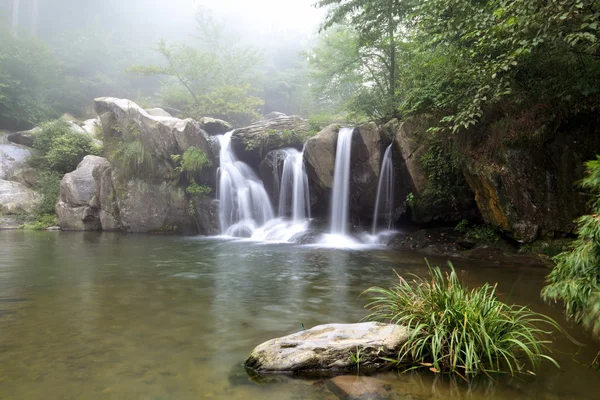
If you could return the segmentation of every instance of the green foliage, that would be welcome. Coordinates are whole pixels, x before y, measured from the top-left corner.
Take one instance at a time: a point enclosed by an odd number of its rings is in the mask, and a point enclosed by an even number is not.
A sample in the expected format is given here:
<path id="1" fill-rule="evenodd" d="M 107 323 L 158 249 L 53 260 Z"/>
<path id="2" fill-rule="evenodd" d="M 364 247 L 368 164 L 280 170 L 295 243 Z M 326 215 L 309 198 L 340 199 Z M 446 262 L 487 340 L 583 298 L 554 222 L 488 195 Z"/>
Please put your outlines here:
<path id="1" fill-rule="evenodd" d="M 597 56 L 597 37 L 600 6 L 591 0 L 567 0 L 542 2 L 506 0 L 478 1 L 456 0 L 417 1 L 413 11 L 413 38 L 421 58 L 415 67 L 421 75 L 415 90 L 409 109 L 419 108 L 419 103 L 431 111 L 443 114 L 442 126 L 454 132 L 475 125 L 490 107 L 510 97 L 511 101 L 519 104 L 531 99 L 539 103 L 548 103 L 570 110 L 599 106 L 600 61 Z"/>
<path id="2" fill-rule="evenodd" d="M 37 215 L 34 221 L 29 222 L 24 224 L 20 226 L 21 229 L 28 230 L 44 230 L 52 226 L 56 226 L 58 222 L 57 223 L 57 218 L 55 214 L 46 214 L 44 215 Z"/>
<path id="3" fill-rule="evenodd" d="M 131 140 L 122 139 L 113 139 L 111 145 L 110 150 L 108 155 L 112 163 L 124 177 L 132 177 L 137 176 L 144 177 L 148 177 L 152 175 L 156 169 L 157 163 L 155 156 L 147 150 L 139 138 Z"/>
<path id="4" fill-rule="evenodd" d="M 209 186 L 205 185 L 199 185 L 195 183 L 189 185 L 186 189 L 186 193 L 187 193 L 193 198 L 201 199 L 206 198 L 211 194 L 212 190 Z"/>
<path id="5" fill-rule="evenodd" d="M 369 0 L 321 0 L 316 3 L 316 7 L 327 7 L 328 11 L 322 29 L 345 24 L 352 28 L 346 38 L 340 37 L 336 43 L 342 47 L 328 46 L 333 49 L 339 48 L 343 51 L 334 51 L 330 56 L 331 67 L 320 65 L 324 78 L 329 73 L 331 78 L 336 76 L 360 77 L 354 80 L 358 90 L 347 105 L 352 114 L 361 113 L 369 118 L 388 118 L 394 116 L 397 108 L 401 54 L 404 50 L 403 39 L 405 30 L 402 26 L 411 10 L 409 1 Z M 336 85 L 335 78 L 331 84 Z"/>
<path id="6" fill-rule="evenodd" d="M 433 205 L 437 205 L 446 202 L 453 204 L 457 199 L 466 186 L 463 175 L 458 154 L 452 146 L 452 142 L 448 140 L 444 141 L 439 134 L 432 134 L 428 141 L 427 150 L 421 155 L 420 162 L 427 178 L 427 185 L 423 193 L 423 201 L 428 204 Z"/>
<path id="7" fill-rule="evenodd" d="M 466 238 L 472 240 L 491 243 L 499 241 L 499 236 L 495 229 L 488 225 L 476 225 L 468 228 L 466 232 Z"/>
<path id="8" fill-rule="evenodd" d="M 60 92 L 62 84 L 59 63 L 51 49 L 39 40 L 23 36 L 16 36 L 6 28 L 0 28 L 0 119 L 1 127 L 12 128 L 23 128 L 40 122 L 57 114 L 53 103 L 56 97 Z"/>
<path id="9" fill-rule="evenodd" d="M 390 83 L 390 72 L 385 55 L 387 44 L 384 40 L 371 41 L 367 44 L 362 42 L 360 34 L 351 26 L 345 25 L 340 25 L 325 32 L 317 45 L 309 55 L 309 61 L 311 68 L 311 77 L 314 81 L 313 91 L 321 110 L 326 110 L 330 113 L 348 112 L 353 119 L 358 120 L 387 118 L 395 114 L 396 103 L 395 84 Z M 393 83 L 397 80 L 394 74 Z"/>
<path id="10" fill-rule="evenodd" d="M 362 356 L 360 347 L 356 345 L 356 351 L 354 352 L 350 352 L 349 356 L 349 360 L 354 364 L 356 365 L 358 371 L 359 369 L 360 371 L 360 365 L 363 360 L 363 356 Z"/>
<path id="11" fill-rule="evenodd" d="M 188 211 L 191 216 L 195 216 L 197 212 L 195 200 L 200 200 L 208 198 L 212 192 L 212 190 L 209 186 L 205 185 L 199 185 L 194 182 L 186 188 L 186 192 L 190 197 L 188 205 Z"/>
<path id="12" fill-rule="evenodd" d="M 198 101 L 198 106 L 191 107 L 187 112 L 190 117 L 198 119 L 205 116 L 226 120 L 235 126 L 243 126 L 248 125 L 261 118 L 259 111 L 265 102 L 261 99 L 251 94 L 252 90 L 249 84 L 243 85 L 224 85 L 217 88 L 208 94 L 199 96 Z"/>
<path id="13" fill-rule="evenodd" d="M 34 148 L 39 150 L 39 154 L 32 158 L 32 164 L 38 168 L 50 170 L 63 174 L 73 171 L 86 155 L 99 155 L 101 150 L 93 141 L 89 136 L 74 131 L 68 122 L 59 119 L 54 121 L 44 123 L 41 127 L 41 131 L 37 132 L 34 137 Z"/>
<path id="14" fill-rule="evenodd" d="M 415 368 L 428 368 L 435 373 L 455 373 L 467 380 L 481 373 L 506 372 L 512 375 L 528 372 L 528 368 L 535 369 L 543 358 L 549 360 L 558 367 L 555 361 L 545 354 L 549 342 L 546 338 L 547 333 L 542 327 L 561 330 L 557 323 L 550 318 L 532 311 L 526 307 L 505 304 L 496 298 L 496 286 L 486 285 L 470 290 L 464 287 L 459 280 L 454 268 L 450 264 L 450 273 L 444 275 L 438 267 L 429 266 L 430 278 L 414 277 L 410 282 L 399 276 L 399 281 L 389 289 L 374 287 L 365 292 L 371 302 L 366 306 L 371 312 L 367 319 L 405 326 L 412 331 L 409 340 L 402 346 L 396 362 L 400 364 L 408 360 L 417 364 Z"/>
<path id="15" fill-rule="evenodd" d="M 468 228 L 469 222 L 467 219 L 463 219 L 455 226 L 454 230 L 460 233 L 466 233 Z"/>
<path id="16" fill-rule="evenodd" d="M 568 318 L 576 322 L 582 322 L 600 336 L 600 315 L 598 311 L 600 307 L 600 155 L 596 160 L 586 162 L 587 173 L 580 185 L 591 193 L 591 198 L 590 202 L 591 214 L 583 216 L 578 220 L 578 237 L 569 250 L 557 255 L 554 259 L 556 264 L 547 279 L 548 285 L 542 290 L 542 297 L 547 301 L 563 301 L 565 308 L 565 313 Z"/>
<path id="17" fill-rule="evenodd" d="M 202 149 L 192 146 L 185 151 L 183 155 L 171 155 L 171 159 L 176 165 L 176 171 L 186 175 L 189 182 L 193 182 L 196 175 L 201 172 L 203 168 L 213 165 L 206 154 Z"/>
<path id="18" fill-rule="evenodd" d="M 55 171 L 40 171 L 36 180 L 36 184 L 35 186 L 36 190 L 40 196 L 40 200 L 34 210 L 34 214 L 39 216 L 48 215 L 54 215 L 60 192 L 60 183 L 62 178 L 62 174 Z"/>

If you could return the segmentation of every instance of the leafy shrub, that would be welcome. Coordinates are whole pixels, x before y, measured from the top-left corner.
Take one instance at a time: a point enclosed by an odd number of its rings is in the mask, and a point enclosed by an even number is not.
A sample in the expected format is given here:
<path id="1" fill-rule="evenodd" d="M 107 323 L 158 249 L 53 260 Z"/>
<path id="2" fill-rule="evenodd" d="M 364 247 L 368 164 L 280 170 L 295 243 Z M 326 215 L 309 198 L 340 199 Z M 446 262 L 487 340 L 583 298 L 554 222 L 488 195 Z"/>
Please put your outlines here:
<path id="1" fill-rule="evenodd" d="M 171 158 L 176 165 L 176 170 L 181 173 L 185 173 L 190 182 L 194 181 L 195 175 L 201 172 L 203 168 L 210 166 L 212 163 L 203 150 L 193 146 L 187 149 L 182 155 L 172 155 Z"/>
<path id="2" fill-rule="evenodd" d="M 428 279 L 416 277 L 410 282 L 399 276 L 399 282 L 388 289 L 377 287 L 365 291 L 371 302 L 366 307 L 371 311 L 367 319 L 406 326 L 412 332 L 408 341 L 402 346 L 397 359 L 392 361 L 399 364 L 406 360 L 412 360 L 417 368 L 427 367 L 434 372 L 445 373 L 456 373 L 466 380 L 480 373 L 507 372 L 513 375 L 527 371 L 528 366 L 521 361 L 523 356 L 534 369 L 544 358 L 559 366 L 552 358 L 544 354 L 547 350 L 545 335 L 549 334 L 541 326 L 561 330 L 557 323 L 550 318 L 532 311 L 526 307 L 505 304 L 496 298 L 496 286 L 486 285 L 470 291 L 461 284 L 454 269 L 450 263 L 450 273 L 445 276 L 438 267 L 431 267 L 428 263 L 430 275 Z"/>
<path id="3" fill-rule="evenodd" d="M 469 223 L 468 220 L 464 219 L 463 219 L 455 226 L 454 230 L 460 233 L 466 233 L 468 228 Z"/>
<path id="4" fill-rule="evenodd" d="M 556 265 L 547 278 L 548 284 L 542 291 L 542 296 L 547 302 L 560 300 L 564 302 L 566 317 L 578 323 L 582 322 L 600 335 L 600 314 L 596 311 L 600 310 L 600 155 L 597 159 L 586 162 L 587 174 L 581 183 L 582 187 L 590 191 L 592 195 L 590 203 L 592 214 L 583 216 L 578 221 L 578 238 L 573 244 L 570 250 L 563 252 L 554 258 Z"/>
<path id="5" fill-rule="evenodd" d="M 208 197 L 212 191 L 212 190 L 209 186 L 205 185 L 199 185 L 195 183 L 189 185 L 186 189 L 186 193 L 187 193 L 194 198 L 199 198 L 199 199 Z"/>
<path id="6" fill-rule="evenodd" d="M 36 189 L 41 198 L 34 210 L 35 215 L 39 216 L 48 215 L 54 215 L 60 192 L 60 184 L 62 177 L 60 173 L 53 171 L 41 171 L 38 176 L 36 182 Z"/>
<path id="7" fill-rule="evenodd" d="M 56 226 L 58 224 L 56 215 L 52 214 L 47 214 L 43 215 L 38 215 L 34 221 L 21 225 L 21 228 L 25 230 L 44 230 L 51 226 Z"/>
<path id="8" fill-rule="evenodd" d="M 42 124 L 41 129 L 34 137 L 34 148 L 40 151 L 40 154 L 32 158 L 33 165 L 39 168 L 54 171 L 63 174 L 73 171 L 86 155 L 99 155 L 101 150 L 93 141 L 90 137 L 73 131 L 69 123 L 60 119 Z"/>

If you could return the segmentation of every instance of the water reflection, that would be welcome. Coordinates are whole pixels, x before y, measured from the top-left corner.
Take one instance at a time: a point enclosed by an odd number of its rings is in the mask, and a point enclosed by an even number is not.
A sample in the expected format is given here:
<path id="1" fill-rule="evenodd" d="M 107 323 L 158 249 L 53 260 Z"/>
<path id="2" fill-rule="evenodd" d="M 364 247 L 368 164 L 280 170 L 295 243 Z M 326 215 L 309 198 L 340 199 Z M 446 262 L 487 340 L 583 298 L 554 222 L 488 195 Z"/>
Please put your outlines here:
<path id="1" fill-rule="evenodd" d="M 265 385 L 252 383 L 240 365 L 253 347 L 262 341 L 299 330 L 301 323 L 308 327 L 327 322 L 353 322 L 365 315 L 360 292 L 371 286 L 391 283 L 394 269 L 400 274 L 426 273 L 421 255 L 374 250 L 366 252 L 322 249 L 284 244 L 270 245 L 207 239 L 108 234 L 0 232 L 0 398 L 15 399 L 149 399 L 331 399 L 323 383 L 291 380 Z M 393 388 L 396 398 L 557 399 L 594 398 L 600 388 L 596 372 L 587 368 L 599 348 L 581 332 L 575 331 L 576 338 L 590 344 L 573 362 L 574 347 L 562 338 L 554 346 L 562 371 L 545 364 L 538 376 L 475 382 L 471 387 L 429 374 L 389 374 L 377 377 Z M 506 301 L 525 304 L 561 320 L 560 308 L 547 307 L 538 300 L 546 269 L 516 267 L 458 262 L 454 263 L 464 282 L 477 286 L 486 281 L 498 282 L 500 295 Z M 434 263 L 445 263 L 444 259 L 432 259 Z"/>

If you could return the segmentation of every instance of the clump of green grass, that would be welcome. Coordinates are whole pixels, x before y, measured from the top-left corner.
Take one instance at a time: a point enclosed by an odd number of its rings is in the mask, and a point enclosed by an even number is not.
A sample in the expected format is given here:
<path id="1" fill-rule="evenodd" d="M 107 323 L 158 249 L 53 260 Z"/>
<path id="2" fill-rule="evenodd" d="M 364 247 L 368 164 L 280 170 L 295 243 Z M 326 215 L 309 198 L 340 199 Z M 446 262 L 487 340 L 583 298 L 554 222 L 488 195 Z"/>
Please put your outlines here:
<path id="1" fill-rule="evenodd" d="M 176 154 L 171 156 L 172 161 L 176 164 L 176 170 L 181 173 L 185 173 L 189 181 L 194 181 L 194 176 L 201 172 L 203 168 L 208 167 L 213 164 L 202 149 L 192 146 L 187 149 L 182 155 Z"/>
<path id="2" fill-rule="evenodd" d="M 147 150 L 139 139 L 128 141 L 122 140 L 114 144 L 110 153 L 110 158 L 112 162 L 123 175 L 127 177 L 142 176 L 150 176 L 155 170 L 157 166 L 156 160 L 153 154 Z"/>
<path id="3" fill-rule="evenodd" d="M 44 230 L 52 226 L 57 225 L 57 219 L 56 215 L 47 214 L 45 215 L 40 215 L 36 216 L 35 220 L 24 224 L 20 226 L 21 229 L 28 230 Z"/>
<path id="4" fill-rule="evenodd" d="M 439 267 L 432 267 L 428 264 L 430 275 L 429 280 L 414 276 L 410 282 L 398 276 L 399 281 L 388 290 L 377 286 L 364 292 L 371 299 L 367 307 L 371 312 L 365 319 L 407 326 L 413 332 L 393 363 L 401 364 L 412 362 L 415 366 L 409 369 L 425 367 L 437 373 L 454 373 L 467 380 L 481 373 L 487 374 L 504 372 L 513 375 L 533 371 L 544 358 L 559 367 L 554 359 L 546 355 L 549 333 L 542 327 L 563 331 L 555 321 L 526 307 L 506 304 L 496 298 L 496 285 L 487 284 L 472 290 L 463 287 L 451 263 L 449 274 L 443 274 Z"/>

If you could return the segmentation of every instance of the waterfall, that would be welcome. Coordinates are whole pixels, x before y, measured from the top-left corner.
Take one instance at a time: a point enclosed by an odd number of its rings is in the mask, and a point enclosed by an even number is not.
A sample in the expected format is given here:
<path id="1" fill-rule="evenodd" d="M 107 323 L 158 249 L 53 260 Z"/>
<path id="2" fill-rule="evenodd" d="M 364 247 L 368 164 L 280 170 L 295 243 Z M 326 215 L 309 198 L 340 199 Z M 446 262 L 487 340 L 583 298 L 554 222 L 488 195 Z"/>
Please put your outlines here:
<path id="1" fill-rule="evenodd" d="M 392 143 L 387 148 L 384 155 L 381 167 L 374 212 L 373 221 L 372 234 L 377 235 L 377 227 L 380 214 L 379 215 L 380 208 L 383 212 L 388 230 L 392 228 L 392 217 L 394 206 L 394 190 L 393 186 L 394 178 L 393 173 L 392 150 Z"/>
<path id="2" fill-rule="evenodd" d="M 349 192 L 350 182 L 350 167 L 352 139 L 354 128 L 343 128 L 339 131 L 337 143 L 333 187 L 333 191 L 331 203 L 331 234 L 343 235 L 347 233 L 348 227 Z"/>
<path id="3" fill-rule="evenodd" d="M 274 215 L 270 200 L 262 183 L 251 168 L 246 164 L 238 160 L 231 148 L 231 139 L 233 131 L 219 137 L 220 147 L 220 167 L 218 171 L 218 191 L 220 224 L 222 233 L 229 236 L 252 236 L 256 229 L 272 219 Z"/>
<path id="4" fill-rule="evenodd" d="M 296 222 L 303 221 L 307 218 L 310 218 L 310 202 L 308 186 L 308 179 L 305 170 L 303 159 L 303 152 L 299 152 L 294 149 L 285 149 L 286 157 L 284 161 L 281 182 L 278 211 L 279 217 L 286 217 L 291 209 L 292 220 Z"/>

